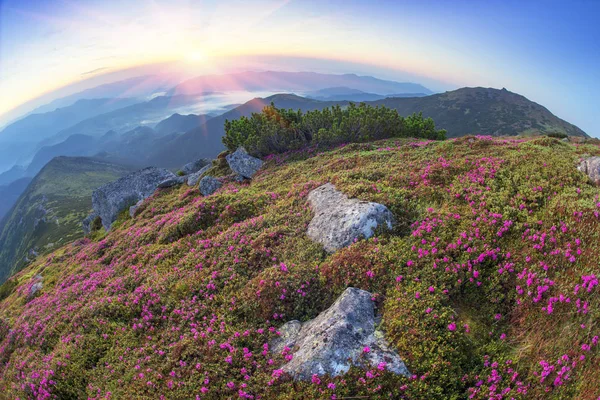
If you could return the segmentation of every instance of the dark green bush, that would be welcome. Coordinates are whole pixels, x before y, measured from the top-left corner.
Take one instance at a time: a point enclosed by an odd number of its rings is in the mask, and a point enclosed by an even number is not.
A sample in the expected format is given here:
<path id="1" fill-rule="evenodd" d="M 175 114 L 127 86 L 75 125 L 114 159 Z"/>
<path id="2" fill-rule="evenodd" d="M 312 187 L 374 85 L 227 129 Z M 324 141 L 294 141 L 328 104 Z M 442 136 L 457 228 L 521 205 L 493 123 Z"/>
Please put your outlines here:
<path id="1" fill-rule="evenodd" d="M 264 108 L 261 113 L 254 113 L 250 118 L 245 117 L 225 123 L 225 134 L 223 141 L 227 148 L 233 151 L 240 146 L 244 146 L 254 156 L 264 156 L 299 149 L 309 145 L 334 145 L 344 143 L 364 142 L 395 137 L 411 137 L 438 140 L 445 139 L 446 130 L 436 130 L 434 121 L 430 118 L 424 118 L 421 113 L 402 118 L 396 110 L 383 107 L 373 107 L 362 103 L 358 106 L 351 102 L 348 107 L 343 108 L 339 106 L 307 112 L 279 109 L 272 104 Z"/>
<path id="2" fill-rule="evenodd" d="M 552 133 L 548 133 L 547 136 L 553 138 L 563 139 L 568 137 L 568 135 L 564 133 L 560 132 L 550 132 Z"/>

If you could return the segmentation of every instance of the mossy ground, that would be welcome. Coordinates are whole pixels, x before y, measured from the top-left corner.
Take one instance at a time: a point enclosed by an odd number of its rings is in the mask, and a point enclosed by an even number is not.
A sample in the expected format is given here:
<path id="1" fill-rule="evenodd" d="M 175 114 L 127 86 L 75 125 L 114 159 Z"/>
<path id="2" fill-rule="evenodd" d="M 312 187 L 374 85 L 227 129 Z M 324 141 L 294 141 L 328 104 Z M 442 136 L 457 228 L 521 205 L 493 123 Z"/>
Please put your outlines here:
<path id="1" fill-rule="evenodd" d="M 567 144 L 551 138 L 509 138 L 468 137 L 444 142 L 401 140 L 349 145 L 326 152 L 310 149 L 268 158 L 266 166 L 250 183 L 229 183 L 212 196 L 202 197 L 196 188 L 182 187 L 159 191 L 141 206 L 134 219 L 125 219 L 112 232 L 74 242 L 22 271 L 0 289 L 0 389 L 8 398 L 158 398 L 173 399 L 272 398 L 295 399 L 318 398 L 497 399 L 504 398 L 595 399 L 600 396 L 598 280 L 600 193 L 575 167 L 582 154 L 600 155 L 599 147 L 589 144 Z M 308 320 L 324 310 L 349 285 L 373 292 L 387 338 L 397 349 L 414 376 L 406 379 L 375 368 L 368 371 L 354 369 L 341 378 L 322 377 L 311 382 L 295 382 L 278 371 L 286 356 L 268 352 L 268 343 L 280 325 L 291 319 Z M 328 181 L 350 196 L 386 204 L 399 222 L 393 232 L 384 232 L 329 255 L 304 235 L 312 215 L 305 201 L 308 191 Z M 38 273 L 44 277 L 44 288 L 31 300 L 27 292 Z"/>

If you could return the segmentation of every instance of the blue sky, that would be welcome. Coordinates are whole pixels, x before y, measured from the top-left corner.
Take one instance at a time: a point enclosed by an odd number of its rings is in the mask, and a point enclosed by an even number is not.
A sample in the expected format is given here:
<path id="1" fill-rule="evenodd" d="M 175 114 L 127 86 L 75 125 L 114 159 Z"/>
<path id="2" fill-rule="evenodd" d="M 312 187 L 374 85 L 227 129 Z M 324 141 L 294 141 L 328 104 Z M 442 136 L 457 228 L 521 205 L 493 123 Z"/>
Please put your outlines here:
<path id="1" fill-rule="evenodd" d="M 146 1 L 139 0 L 67 1 L 0 0 L 0 114 L 42 94 L 101 73 L 156 62 L 181 60 L 198 63 L 198 72 L 207 69 L 219 58 L 264 55 L 313 60 L 297 68 L 326 69 L 347 72 L 371 73 L 386 78 L 417 81 L 439 91 L 465 86 L 505 87 L 545 106 L 560 117 L 576 124 L 593 136 L 600 136 L 596 123 L 600 94 L 600 1 L 444 1 L 438 0 L 404 1 L 223 0 L 219 1 L 160 0 Z"/>

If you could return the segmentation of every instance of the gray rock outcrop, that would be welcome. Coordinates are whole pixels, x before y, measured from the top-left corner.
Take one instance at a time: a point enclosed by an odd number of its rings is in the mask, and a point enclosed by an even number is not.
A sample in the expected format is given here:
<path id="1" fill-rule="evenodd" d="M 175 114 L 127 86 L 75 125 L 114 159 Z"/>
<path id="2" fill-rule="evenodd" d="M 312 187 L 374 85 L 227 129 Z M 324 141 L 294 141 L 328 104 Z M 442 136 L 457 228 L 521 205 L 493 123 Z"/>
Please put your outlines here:
<path id="1" fill-rule="evenodd" d="M 210 160 L 204 159 L 202 158 L 195 161 L 189 163 L 182 167 L 181 171 L 186 175 L 192 174 L 198 171 L 207 165 L 210 165 Z"/>
<path id="2" fill-rule="evenodd" d="M 247 152 L 243 147 L 239 147 L 235 152 L 226 156 L 226 160 L 228 164 L 232 171 L 244 178 L 251 179 L 262 166 L 263 165 L 263 161 L 257 158 L 250 156 Z"/>
<path id="3" fill-rule="evenodd" d="M 101 217 L 102 223 L 106 230 L 110 230 L 111 225 L 117 218 L 120 212 L 153 194 L 158 184 L 168 179 L 177 178 L 173 173 L 165 169 L 161 169 L 153 167 L 149 167 L 125 176 L 113 182 L 103 185 L 92 193 L 92 203 L 94 211 Z"/>
<path id="4" fill-rule="evenodd" d="M 202 176 L 211 166 L 211 164 L 208 164 L 203 167 L 199 170 L 187 176 L 187 185 L 190 186 L 196 186 L 200 180 Z"/>
<path id="5" fill-rule="evenodd" d="M 182 176 L 174 176 L 176 177 L 169 178 L 159 183 L 157 187 L 160 188 L 169 188 L 174 186 L 183 184 L 186 180 L 186 178 Z"/>
<path id="6" fill-rule="evenodd" d="M 579 170 L 587 175 L 594 184 L 600 185 L 600 157 L 594 156 L 584 160 L 579 164 L 578 169 Z"/>
<path id="7" fill-rule="evenodd" d="M 326 251 L 332 253 L 353 243 L 355 239 L 371 237 L 374 233 L 375 229 L 380 226 L 391 229 L 394 222 L 393 214 L 382 204 L 354 199 L 350 199 L 344 194 L 336 190 L 333 184 L 328 183 L 311 191 L 308 196 L 308 202 L 315 215 L 309 224 L 307 234 L 311 239 L 323 245 Z"/>
<path id="8" fill-rule="evenodd" d="M 308 380 L 315 374 L 320 375 L 328 374 L 335 376 L 346 373 L 352 365 L 364 367 L 382 367 L 394 373 L 410 376 L 409 371 L 397 353 L 389 347 L 381 331 L 375 330 L 375 314 L 371 293 L 355 288 L 347 288 L 332 306 L 320 314 L 315 319 L 302 323 L 298 321 L 291 321 L 283 325 L 279 330 L 280 336 L 272 340 L 269 347 L 273 353 L 280 353 L 288 346 L 294 358 L 280 369 L 297 379 Z"/>
<path id="9" fill-rule="evenodd" d="M 218 179 L 211 176 L 205 176 L 200 180 L 199 187 L 201 194 L 205 196 L 208 196 L 212 194 L 216 191 L 222 186 L 222 182 Z"/>

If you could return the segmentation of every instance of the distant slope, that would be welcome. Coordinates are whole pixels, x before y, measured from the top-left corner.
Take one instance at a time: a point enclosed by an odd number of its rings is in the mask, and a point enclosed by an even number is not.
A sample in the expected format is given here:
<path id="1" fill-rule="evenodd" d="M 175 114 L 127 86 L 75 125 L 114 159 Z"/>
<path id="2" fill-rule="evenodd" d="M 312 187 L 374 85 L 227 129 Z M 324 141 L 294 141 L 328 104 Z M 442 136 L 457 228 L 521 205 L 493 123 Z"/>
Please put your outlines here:
<path id="1" fill-rule="evenodd" d="M 584 131 L 552 114 L 548 109 L 520 95 L 504 89 L 478 88 L 464 88 L 440 94 L 417 98 L 390 98 L 368 103 L 374 105 L 384 105 L 397 110 L 400 114 L 405 116 L 417 112 L 423 112 L 424 116 L 431 117 L 439 127 L 447 130 L 449 138 L 468 134 L 501 135 L 542 134 L 557 132 L 564 133 L 570 136 L 588 136 Z"/>
<path id="2" fill-rule="evenodd" d="M 171 168 L 175 168 L 200 157 L 214 157 L 224 149 L 221 139 L 224 133 L 224 124 L 226 120 L 231 120 L 250 115 L 255 112 L 259 112 L 273 101 L 277 107 L 284 108 L 301 109 L 305 111 L 320 109 L 337 104 L 336 102 L 326 102 L 314 100 L 290 94 L 278 94 L 265 98 L 256 98 L 217 117 L 212 118 L 198 128 L 189 131 L 158 149 L 149 159 L 149 164 Z"/>
<path id="3" fill-rule="evenodd" d="M 432 94 L 430 90 L 419 84 L 414 83 L 398 82 L 378 79 L 370 76 L 359 76 L 355 74 L 326 74 L 311 72 L 293 72 L 267 71 L 265 72 L 244 72 L 231 74 L 202 76 L 185 81 L 174 87 L 169 93 L 189 95 L 205 91 L 229 91 L 236 90 L 259 91 L 311 91 L 334 87 L 346 87 L 361 91 L 385 95 L 397 93 L 419 93 Z"/>
<path id="4" fill-rule="evenodd" d="M 19 197 L 25 190 L 31 181 L 31 178 L 26 177 L 17 180 L 7 185 L 0 186 L 0 221 L 3 219 L 6 214 L 16 202 Z M 2 225 L 0 222 L 0 227 Z"/>
<path id="5" fill-rule="evenodd" d="M 205 123 L 205 122 L 212 117 L 205 115 L 194 115 L 196 114 L 183 115 L 176 113 L 159 122 L 154 129 L 160 134 L 165 135 L 175 133 L 182 133 L 198 127 Z"/>
<path id="6" fill-rule="evenodd" d="M 160 96 L 146 102 L 138 103 L 125 107 L 84 120 L 57 133 L 55 140 L 62 140 L 74 134 L 82 134 L 94 136 L 102 135 L 110 130 L 114 130 L 120 133 L 133 129 L 140 125 L 154 125 L 173 113 L 179 107 L 197 103 L 198 96 Z"/>
<path id="7" fill-rule="evenodd" d="M 48 163 L 33 180 L 18 200 L 11 212 L 5 219 L 0 235 L 0 282 L 4 281 L 13 272 L 25 265 L 27 260 L 82 236 L 81 222 L 91 208 L 91 192 L 103 184 L 117 179 L 131 170 L 122 166 L 88 158 L 80 158 L 58 157 Z"/>
<path id="8" fill-rule="evenodd" d="M 27 142 L 40 141 L 50 137 L 62 130 L 89 118 L 134 104 L 137 100 L 128 98 L 120 99 L 82 99 L 69 106 L 57 109 L 53 111 L 39 114 L 32 114 L 9 125 L 0 132 L 0 141 Z"/>

